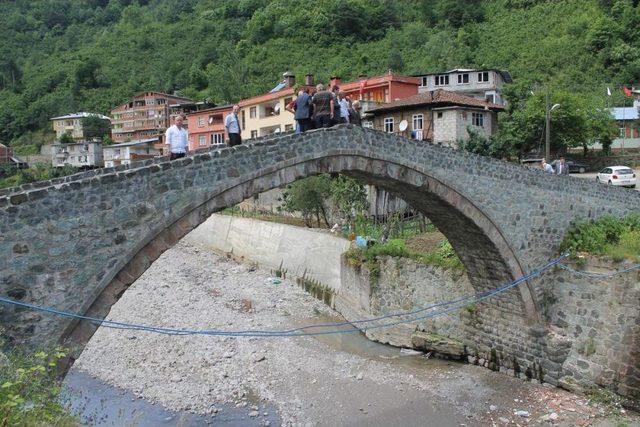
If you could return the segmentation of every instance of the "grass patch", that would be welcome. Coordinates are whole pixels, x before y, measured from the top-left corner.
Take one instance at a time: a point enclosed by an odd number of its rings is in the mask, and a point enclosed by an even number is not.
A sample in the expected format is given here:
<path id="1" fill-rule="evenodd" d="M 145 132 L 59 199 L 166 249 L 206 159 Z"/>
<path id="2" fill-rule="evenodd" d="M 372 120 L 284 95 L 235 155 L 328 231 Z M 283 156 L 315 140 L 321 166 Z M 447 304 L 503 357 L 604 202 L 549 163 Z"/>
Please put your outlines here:
<path id="1" fill-rule="evenodd" d="M 67 354 L 62 349 L 56 349 L 49 352 L 42 351 L 35 353 L 26 354 L 15 352 L 8 354 L 6 359 L 0 360 L 0 426 L 58 426 L 62 427 L 79 425 L 78 419 L 70 415 L 68 411 L 58 403 L 58 397 L 60 393 L 60 380 L 58 376 L 58 361 Z"/>
<path id="2" fill-rule="evenodd" d="M 575 224 L 566 235 L 561 245 L 561 251 L 569 251 L 573 253 L 584 252 L 594 255 L 605 256 L 617 261 L 627 260 L 640 261 L 640 214 L 632 214 L 623 219 L 606 216 L 594 221 Z"/>
<path id="3" fill-rule="evenodd" d="M 379 276 L 380 269 L 378 257 L 387 256 L 412 259 L 422 264 L 438 266 L 446 270 L 463 271 L 464 267 L 451 245 L 446 239 L 440 242 L 434 250 L 426 253 L 413 252 L 407 248 L 404 239 L 392 239 L 384 243 L 378 243 L 366 248 L 351 247 L 345 254 L 346 259 L 349 264 L 358 268 L 364 265 L 370 270 L 372 276 L 377 277 Z"/>

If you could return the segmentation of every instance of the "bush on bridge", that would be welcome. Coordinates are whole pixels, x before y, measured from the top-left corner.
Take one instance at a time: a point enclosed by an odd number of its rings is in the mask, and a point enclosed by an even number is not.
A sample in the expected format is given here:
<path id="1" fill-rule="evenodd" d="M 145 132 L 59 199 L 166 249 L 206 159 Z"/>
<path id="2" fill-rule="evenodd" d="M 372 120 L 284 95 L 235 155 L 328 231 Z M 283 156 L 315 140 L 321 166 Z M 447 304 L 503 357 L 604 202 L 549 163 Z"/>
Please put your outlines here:
<path id="1" fill-rule="evenodd" d="M 636 261 L 640 260 L 640 214 L 632 214 L 623 219 L 607 216 L 601 218 L 596 221 L 577 223 L 567 233 L 561 245 L 561 251 L 569 251 L 573 253 L 584 252 L 595 255 L 607 256 L 616 261 L 627 259 Z"/>

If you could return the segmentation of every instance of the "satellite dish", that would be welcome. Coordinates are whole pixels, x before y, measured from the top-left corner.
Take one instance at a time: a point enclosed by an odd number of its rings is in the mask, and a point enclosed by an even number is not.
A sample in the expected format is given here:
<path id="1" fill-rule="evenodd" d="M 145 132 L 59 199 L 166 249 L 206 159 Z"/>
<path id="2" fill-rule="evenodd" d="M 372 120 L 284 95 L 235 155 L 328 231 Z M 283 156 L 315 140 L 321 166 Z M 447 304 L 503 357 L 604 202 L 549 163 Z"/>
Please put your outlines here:
<path id="1" fill-rule="evenodd" d="M 213 117 L 210 117 L 208 122 L 210 123 L 208 124 L 212 124 L 213 122 Z"/>
<path id="2" fill-rule="evenodd" d="M 402 120 L 399 125 L 399 129 L 402 133 L 403 132 L 408 128 L 408 124 L 407 120 Z"/>

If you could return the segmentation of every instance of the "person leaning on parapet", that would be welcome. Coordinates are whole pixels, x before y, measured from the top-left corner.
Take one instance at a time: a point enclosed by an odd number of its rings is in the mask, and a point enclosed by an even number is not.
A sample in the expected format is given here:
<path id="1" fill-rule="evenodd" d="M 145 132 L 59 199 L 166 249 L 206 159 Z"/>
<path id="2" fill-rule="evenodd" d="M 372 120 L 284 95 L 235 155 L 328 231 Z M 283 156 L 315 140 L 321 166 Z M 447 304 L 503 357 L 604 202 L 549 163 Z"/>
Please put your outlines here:
<path id="1" fill-rule="evenodd" d="M 554 170 L 552 166 L 545 161 L 547 160 L 543 158 L 541 162 L 542 169 L 543 169 L 545 173 L 550 174 L 554 174 Z"/>
<path id="2" fill-rule="evenodd" d="M 311 110 L 312 98 L 308 93 L 308 89 L 304 88 L 299 91 L 297 97 L 295 101 L 295 119 L 298 125 L 299 132 L 304 132 L 312 128 L 311 121 Z"/>
<path id="3" fill-rule="evenodd" d="M 318 84 L 316 87 L 317 90 L 312 99 L 312 103 L 314 111 L 314 120 L 316 128 L 323 128 L 330 127 L 334 116 L 334 101 L 333 94 L 325 89 L 324 85 Z"/>
<path id="4" fill-rule="evenodd" d="M 561 155 L 559 159 L 560 160 L 555 163 L 555 174 L 558 175 L 568 175 L 569 173 L 569 168 L 565 161 L 565 158 Z"/>
<path id="5" fill-rule="evenodd" d="M 351 123 L 357 126 L 361 126 L 362 124 L 360 113 L 360 104 L 358 100 L 354 101 L 353 102 L 349 108 L 349 115 L 350 123 Z"/>
<path id="6" fill-rule="evenodd" d="M 167 129 L 165 135 L 165 144 L 166 150 L 169 154 L 171 160 L 172 160 L 184 157 L 188 151 L 188 132 L 183 126 L 183 118 L 181 115 L 177 115 L 174 120 L 174 124 Z"/>
<path id="7" fill-rule="evenodd" d="M 240 125 L 238 119 L 238 115 L 239 107 L 236 103 L 233 107 L 232 113 L 228 114 L 225 119 L 225 127 L 229 136 L 229 141 L 228 145 L 231 147 L 242 144 L 242 140 L 240 134 Z"/>

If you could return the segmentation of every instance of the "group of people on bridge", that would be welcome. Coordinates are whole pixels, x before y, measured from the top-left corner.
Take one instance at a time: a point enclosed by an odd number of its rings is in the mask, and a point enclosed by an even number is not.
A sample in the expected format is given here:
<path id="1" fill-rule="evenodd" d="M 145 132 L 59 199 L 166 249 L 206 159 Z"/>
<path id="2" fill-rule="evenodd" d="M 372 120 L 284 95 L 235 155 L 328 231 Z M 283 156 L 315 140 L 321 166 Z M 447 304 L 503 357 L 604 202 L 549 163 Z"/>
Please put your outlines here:
<path id="1" fill-rule="evenodd" d="M 319 84 L 314 88 L 304 87 L 296 88 L 297 96 L 285 106 L 286 110 L 293 114 L 296 122 L 296 134 L 313 129 L 330 127 L 338 124 L 349 123 L 361 126 L 360 104 L 358 100 L 353 101 L 335 83 L 326 88 L 323 84 Z M 186 156 L 189 149 L 188 132 L 184 124 L 184 119 L 182 115 L 177 115 L 172 126 L 168 128 L 165 134 L 165 143 L 166 151 L 172 160 Z M 225 128 L 229 137 L 227 144 L 231 147 L 242 143 L 240 122 L 238 116 L 240 108 L 237 104 L 232 107 L 232 112 L 225 117 Z"/>

